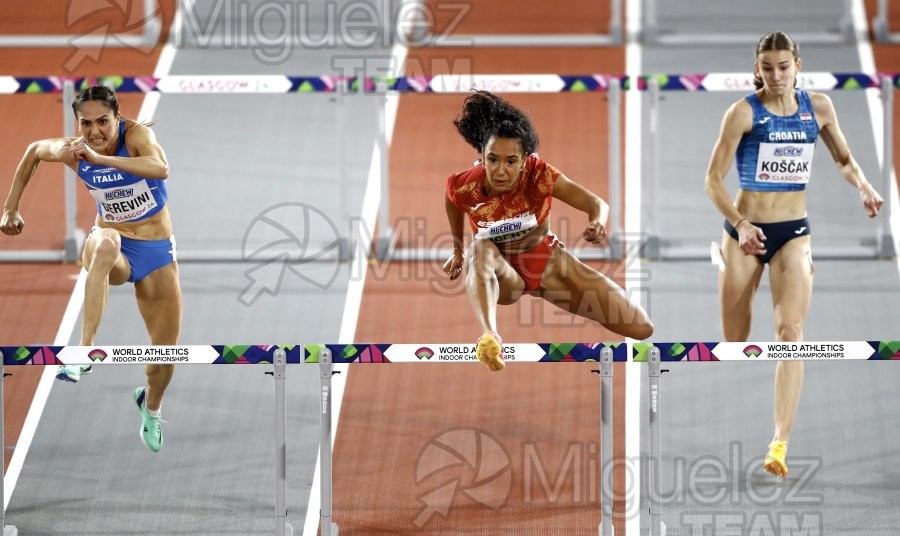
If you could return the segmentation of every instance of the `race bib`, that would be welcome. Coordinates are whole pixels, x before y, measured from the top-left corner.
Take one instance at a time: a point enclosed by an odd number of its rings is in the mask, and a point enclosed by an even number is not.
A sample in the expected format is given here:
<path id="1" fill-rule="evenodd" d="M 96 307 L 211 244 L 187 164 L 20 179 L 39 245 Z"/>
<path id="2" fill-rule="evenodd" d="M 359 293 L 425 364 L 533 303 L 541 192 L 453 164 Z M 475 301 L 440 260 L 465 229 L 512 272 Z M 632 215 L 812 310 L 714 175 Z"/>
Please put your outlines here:
<path id="1" fill-rule="evenodd" d="M 156 207 L 157 203 L 146 181 L 146 179 L 130 185 L 106 189 L 91 189 L 90 193 L 98 203 L 101 217 L 104 221 L 115 223 L 133 221 L 142 217 Z"/>
<path id="2" fill-rule="evenodd" d="M 811 167 L 815 145 L 810 143 L 760 143 L 755 180 L 759 183 L 804 184 L 809 182 Z"/>
<path id="3" fill-rule="evenodd" d="M 532 229 L 538 225 L 535 214 L 528 213 L 516 217 L 493 222 L 485 222 L 479 223 L 480 228 L 475 235 L 477 239 L 488 239 L 497 243 L 502 242 L 506 242 L 522 238 Z"/>

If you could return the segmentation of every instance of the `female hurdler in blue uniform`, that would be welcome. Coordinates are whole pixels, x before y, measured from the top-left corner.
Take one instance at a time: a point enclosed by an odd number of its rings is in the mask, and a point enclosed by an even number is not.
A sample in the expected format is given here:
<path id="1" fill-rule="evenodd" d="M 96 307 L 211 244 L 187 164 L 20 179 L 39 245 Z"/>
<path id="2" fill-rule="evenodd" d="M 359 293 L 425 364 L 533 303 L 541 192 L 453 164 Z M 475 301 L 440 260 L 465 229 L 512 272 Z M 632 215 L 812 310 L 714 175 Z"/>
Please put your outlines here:
<path id="1" fill-rule="evenodd" d="M 0 220 L 0 231 L 11 236 L 20 235 L 25 224 L 18 210 L 21 196 L 40 162 L 60 162 L 74 169 L 97 202 L 98 213 L 94 227 L 86 240 L 82 256 L 83 267 L 87 270 L 81 345 L 92 346 L 107 300 L 109 286 L 133 282 L 138 306 L 153 345 L 173 345 L 178 343 L 181 322 L 182 304 L 172 225 L 166 205 L 167 198 L 166 181 L 169 171 L 165 155 L 150 127 L 121 117 L 116 97 L 112 90 L 104 87 L 91 87 L 80 93 L 72 104 L 81 133 L 81 137 L 38 140 L 29 145 L 19 165 Z M 148 448 L 157 453 L 164 445 L 159 412 L 163 395 L 174 371 L 174 365 L 146 365 L 147 386 L 135 389 L 134 398 L 142 417 L 141 436 Z M 62 380 L 78 381 L 81 375 L 90 372 L 90 366 L 61 366 L 56 377 Z"/>
<path id="2" fill-rule="evenodd" d="M 763 37 L 756 46 L 755 83 L 756 91 L 732 105 L 725 114 L 705 179 L 706 192 L 726 220 L 722 246 L 724 268 L 719 277 L 721 319 L 725 340 L 744 341 L 750 333 L 753 297 L 767 262 L 774 309 L 775 337 L 777 341 L 801 341 L 812 289 L 813 271 L 805 196 L 816 138 L 821 137 L 845 180 L 858 189 L 861 202 L 870 218 L 877 215 L 884 201 L 866 178 L 852 155 L 839 125 L 833 104 L 828 95 L 797 90 L 794 86 L 801 64 L 796 43 L 784 33 L 774 32 Z M 781 477 L 787 473 L 786 455 L 787 444 L 796 412 L 803 381 L 803 361 L 779 361 L 775 373 L 775 431 L 765 462 L 766 470 Z M 741 183 L 738 194 L 733 203 L 722 183 L 734 159 Z"/>

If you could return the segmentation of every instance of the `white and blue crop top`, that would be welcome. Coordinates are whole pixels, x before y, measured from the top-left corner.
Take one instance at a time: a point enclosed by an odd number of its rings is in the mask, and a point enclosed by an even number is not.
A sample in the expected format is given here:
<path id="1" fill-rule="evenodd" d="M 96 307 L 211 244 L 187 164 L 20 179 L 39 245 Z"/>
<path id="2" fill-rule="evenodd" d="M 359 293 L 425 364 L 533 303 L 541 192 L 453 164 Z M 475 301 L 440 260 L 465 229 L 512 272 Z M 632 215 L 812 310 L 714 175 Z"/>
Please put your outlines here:
<path id="1" fill-rule="evenodd" d="M 788 116 L 779 116 L 771 113 L 763 105 L 755 92 L 745 97 L 753 110 L 753 125 L 750 131 L 743 136 L 738 146 L 735 159 L 741 189 L 756 191 L 803 191 L 809 181 L 815 144 L 819 129 L 808 92 L 796 90 L 799 106 L 795 114 Z"/>

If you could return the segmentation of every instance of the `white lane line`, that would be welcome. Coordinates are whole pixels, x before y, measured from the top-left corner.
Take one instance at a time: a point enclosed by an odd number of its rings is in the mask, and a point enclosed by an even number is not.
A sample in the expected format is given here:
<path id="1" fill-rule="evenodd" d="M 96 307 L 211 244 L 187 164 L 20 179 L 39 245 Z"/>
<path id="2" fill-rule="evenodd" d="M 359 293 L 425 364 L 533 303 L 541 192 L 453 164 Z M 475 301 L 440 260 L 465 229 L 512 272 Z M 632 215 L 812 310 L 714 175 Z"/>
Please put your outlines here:
<path id="1" fill-rule="evenodd" d="M 56 368 L 48 365 L 44 369 L 28 412 L 4 477 L 4 510 L 7 508 L 21 471 L 55 379 Z M 68 345 L 79 319 L 84 299 L 84 287 L 86 279 L 86 271 L 81 270 L 77 279 L 53 343 L 54 347 Z M 171 67 L 176 50 L 170 43 L 163 47 L 153 75 L 158 78 L 167 75 Z M 159 92 L 151 92 L 146 94 L 138 115 L 138 121 L 148 121 L 153 119 L 160 97 Z M 173 28 L 178 21 L 173 20 Z"/>
<path id="2" fill-rule="evenodd" d="M 873 50 L 868 37 L 868 25 L 863 0 L 854 0 L 852 7 L 852 15 L 854 27 L 857 38 L 857 47 L 860 63 L 860 71 L 864 73 L 877 73 Z M 879 90 L 873 89 L 865 90 L 877 156 L 880 162 L 883 158 L 885 148 L 883 143 L 884 115 L 883 101 Z M 891 179 L 888 191 L 882 191 L 881 176 L 880 171 L 878 178 L 868 177 L 891 206 L 891 218 L 887 224 L 895 242 L 895 248 L 900 237 L 900 202 L 896 181 L 896 177 L 891 161 Z M 898 270 L 900 276 L 900 255 L 897 259 Z"/>
<path id="3" fill-rule="evenodd" d="M 359 252 L 369 250 L 369 243 L 357 248 L 356 254 L 350 268 L 350 275 L 338 343 L 353 343 L 356 333 L 368 264 L 368 258 Z M 357 238 L 374 237 L 379 205 L 381 201 L 381 185 L 380 181 L 381 157 L 377 139 L 373 148 L 361 213 L 361 225 L 364 232 Z M 303 536 L 316 536 L 320 521 L 321 497 L 321 457 L 317 455 L 314 474 L 307 507 L 303 531 Z M 336 438 L 345 387 L 350 368 L 348 365 L 335 365 L 335 371 L 341 372 L 332 376 L 332 449 Z M 389 149 L 399 104 L 399 96 L 395 93 L 387 96 L 385 108 L 385 130 Z M 399 42 L 394 44 L 391 56 L 396 59 L 394 76 L 400 76 L 404 71 L 408 49 Z"/>
<path id="4" fill-rule="evenodd" d="M 625 457 L 634 481 L 626 483 L 627 495 L 625 499 L 626 511 L 625 536 L 636 536 L 640 535 L 641 489 L 640 459 L 641 447 L 641 380 L 644 366 L 626 363 L 626 387 L 625 406 L 626 418 Z M 641 154 L 642 134 L 642 95 L 637 88 L 637 84 L 633 82 L 625 97 L 625 160 L 626 164 L 625 215 L 625 232 L 627 237 L 639 237 L 643 231 L 641 214 L 642 181 Z M 641 0 L 628 0 L 626 8 L 626 73 L 634 82 L 642 71 L 642 49 L 638 38 L 641 27 Z M 649 306 L 640 278 L 642 269 L 639 251 L 633 251 L 626 263 L 626 289 L 632 291 L 632 297 Z M 629 280 L 629 275 L 638 278 L 637 287 L 628 288 L 635 282 Z M 630 245 L 625 251 L 632 251 Z"/>

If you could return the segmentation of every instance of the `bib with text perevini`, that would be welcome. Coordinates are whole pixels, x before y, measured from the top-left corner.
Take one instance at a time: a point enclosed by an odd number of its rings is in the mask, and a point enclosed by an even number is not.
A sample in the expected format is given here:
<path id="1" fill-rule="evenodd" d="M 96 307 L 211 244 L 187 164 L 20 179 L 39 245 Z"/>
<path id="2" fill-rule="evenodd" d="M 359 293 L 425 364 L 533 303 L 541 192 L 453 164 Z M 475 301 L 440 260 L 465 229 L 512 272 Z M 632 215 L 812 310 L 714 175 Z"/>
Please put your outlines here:
<path id="1" fill-rule="evenodd" d="M 102 219 L 107 222 L 116 223 L 132 221 L 144 215 L 156 207 L 157 203 L 145 179 L 140 181 L 126 186 L 100 189 L 91 189 L 90 193 L 98 203 Z"/>
<path id="2" fill-rule="evenodd" d="M 532 213 L 526 213 L 514 217 L 493 222 L 479 222 L 479 229 L 475 235 L 476 239 L 488 239 L 496 243 L 506 242 L 522 238 L 532 229 L 538 226 L 536 216 Z"/>
<path id="3" fill-rule="evenodd" d="M 799 184 L 805 184 L 809 182 L 811 167 L 815 145 L 811 143 L 760 143 L 759 148 L 755 181 L 766 183 Z"/>

